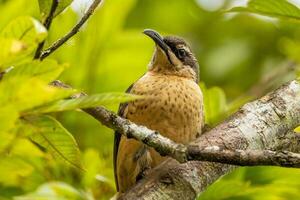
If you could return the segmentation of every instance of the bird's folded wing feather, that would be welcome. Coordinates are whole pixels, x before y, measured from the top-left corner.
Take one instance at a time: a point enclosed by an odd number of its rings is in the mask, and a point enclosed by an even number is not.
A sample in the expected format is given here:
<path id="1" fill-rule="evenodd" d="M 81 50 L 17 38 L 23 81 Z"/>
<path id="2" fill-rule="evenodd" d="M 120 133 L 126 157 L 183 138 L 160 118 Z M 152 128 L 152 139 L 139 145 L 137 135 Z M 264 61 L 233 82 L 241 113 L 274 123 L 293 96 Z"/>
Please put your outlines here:
<path id="1" fill-rule="evenodd" d="M 118 185 L 117 168 L 117 157 L 119 145 L 121 138 L 121 133 L 115 131 L 114 142 L 113 159 L 114 172 L 115 180 L 117 191 L 119 190 Z M 128 103 L 121 103 L 119 107 L 118 114 L 120 117 L 125 118 L 126 118 L 127 114 L 126 109 L 128 105 Z M 126 91 L 126 93 L 130 93 L 132 88 L 134 84 L 132 84 Z"/>

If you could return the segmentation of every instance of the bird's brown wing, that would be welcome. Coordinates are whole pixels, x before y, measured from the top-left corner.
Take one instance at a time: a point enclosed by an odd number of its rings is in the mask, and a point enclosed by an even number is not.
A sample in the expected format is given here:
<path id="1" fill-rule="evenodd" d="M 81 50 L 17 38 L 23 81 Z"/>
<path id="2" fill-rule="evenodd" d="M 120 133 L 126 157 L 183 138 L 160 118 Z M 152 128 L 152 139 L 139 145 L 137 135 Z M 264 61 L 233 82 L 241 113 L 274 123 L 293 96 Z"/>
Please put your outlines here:
<path id="1" fill-rule="evenodd" d="M 121 138 L 121 133 L 115 131 L 114 142 L 113 159 L 114 173 L 115 180 L 117 191 L 119 191 L 118 185 L 117 168 L 117 157 L 119 145 Z M 119 107 L 118 114 L 120 116 L 124 118 L 126 118 L 127 113 L 125 111 L 128 105 L 128 103 L 121 103 Z M 126 93 L 130 93 L 131 90 L 134 84 L 132 84 L 126 91 Z"/>

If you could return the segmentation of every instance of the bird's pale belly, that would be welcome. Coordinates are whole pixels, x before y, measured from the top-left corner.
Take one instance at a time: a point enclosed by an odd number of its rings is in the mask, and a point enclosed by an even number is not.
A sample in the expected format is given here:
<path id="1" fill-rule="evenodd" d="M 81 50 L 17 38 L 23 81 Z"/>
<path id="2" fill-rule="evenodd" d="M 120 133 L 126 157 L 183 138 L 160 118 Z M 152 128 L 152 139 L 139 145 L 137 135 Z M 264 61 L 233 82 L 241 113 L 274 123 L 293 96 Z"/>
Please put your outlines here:
<path id="1" fill-rule="evenodd" d="M 203 124 L 203 103 L 202 94 L 198 85 L 194 82 L 187 79 L 174 76 L 154 76 L 147 74 L 136 83 L 130 92 L 134 94 L 143 95 L 145 98 L 128 104 L 127 111 L 127 118 L 139 125 L 143 125 L 151 129 L 156 131 L 178 143 L 187 143 L 195 139 L 201 132 Z M 122 136 L 119 148 L 119 154 L 117 160 L 117 164 L 120 188 L 127 188 L 134 184 L 138 169 L 138 162 L 134 159 L 138 153 L 142 146 L 142 144 L 132 139 L 128 139 Z M 151 161 L 149 161 L 152 167 L 156 166 L 167 157 L 162 157 L 154 150 L 150 148 Z"/>

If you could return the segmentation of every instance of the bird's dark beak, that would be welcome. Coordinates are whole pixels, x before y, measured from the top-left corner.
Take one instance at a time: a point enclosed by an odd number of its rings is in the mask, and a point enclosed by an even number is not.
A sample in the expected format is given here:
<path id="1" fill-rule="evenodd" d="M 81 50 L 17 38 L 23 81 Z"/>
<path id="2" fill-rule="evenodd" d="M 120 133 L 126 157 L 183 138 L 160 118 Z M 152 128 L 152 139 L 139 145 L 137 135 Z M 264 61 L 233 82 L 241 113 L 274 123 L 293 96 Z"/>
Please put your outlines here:
<path id="1" fill-rule="evenodd" d="M 167 56 L 168 54 L 168 46 L 164 41 L 162 36 L 157 32 L 153 30 L 149 29 L 145 29 L 143 32 L 144 34 L 148 36 L 166 53 Z"/>
<path id="2" fill-rule="evenodd" d="M 171 61 L 169 53 L 168 54 L 169 49 L 168 45 L 164 42 L 163 37 L 157 32 L 153 30 L 149 29 L 145 29 L 143 32 L 143 33 L 151 38 L 165 53 L 170 63 L 173 65 L 173 62 Z"/>

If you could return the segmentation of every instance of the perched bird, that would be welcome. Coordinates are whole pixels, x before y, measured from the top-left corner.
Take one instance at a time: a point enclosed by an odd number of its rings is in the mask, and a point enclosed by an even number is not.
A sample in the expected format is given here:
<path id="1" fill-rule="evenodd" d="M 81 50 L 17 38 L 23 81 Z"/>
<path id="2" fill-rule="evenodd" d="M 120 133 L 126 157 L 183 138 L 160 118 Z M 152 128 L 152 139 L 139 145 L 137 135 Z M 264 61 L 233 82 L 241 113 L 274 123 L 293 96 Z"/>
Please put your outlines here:
<path id="1" fill-rule="evenodd" d="M 155 31 L 147 29 L 143 32 L 155 42 L 156 46 L 152 59 L 148 67 L 148 71 L 138 80 L 130 86 L 126 92 L 138 95 L 143 95 L 144 98 L 120 105 L 119 111 L 119 115 L 130 120 L 139 125 L 143 125 L 153 130 L 159 131 L 163 135 L 178 143 L 186 144 L 193 140 L 200 135 L 204 124 L 203 103 L 203 98 L 202 93 L 198 85 L 199 69 L 197 61 L 188 44 L 181 38 L 173 36 L 169 36 L 163 37 Z M 140 179 L 146 174 L 147 170 L 156 166 L 167 158 L 160 155 L 154 150 L 133 139 L 128 139 L 116 131 L 114 146 L 114 168 L 117 190 L 122 193 L 129 189 Z"/>

